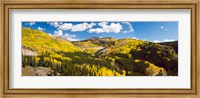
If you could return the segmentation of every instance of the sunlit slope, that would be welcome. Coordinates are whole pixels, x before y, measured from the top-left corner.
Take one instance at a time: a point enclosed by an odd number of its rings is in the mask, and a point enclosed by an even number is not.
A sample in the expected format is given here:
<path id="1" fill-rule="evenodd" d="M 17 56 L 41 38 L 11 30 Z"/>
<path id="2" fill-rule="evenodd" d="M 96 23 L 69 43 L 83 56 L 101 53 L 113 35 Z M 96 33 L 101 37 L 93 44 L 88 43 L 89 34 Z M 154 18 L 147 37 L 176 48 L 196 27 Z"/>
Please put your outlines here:
<path id="1" fill-rule="evenodd" d="M 132 49 L 136 49 L 138 45 L 142 45 L 143 44 L 148 43 L 150 42 L 139 40 L 129 38 L 125 38 L 125 39 L 116 40 L 111 47 L 112 49 L 110 50 L 113 50 L 109 52 L 112 53 L 117 54 L 115 53 L 120 54 L 128 54 Z"/>
<path id="2" fill-rule="evenodd" d="M 101 55 L 99 54 L 104 55 L 118 56 L 122 57 L 129 58 L 131 57 L 130 52 L 131 50 L 136 49 L 138 45 L 143 45 L 141 44 L 150 43 L 146 41 L 133 39 L 129 38 L 124 38 L 126 39 L 122 39 L 116 40 L 111 44 L 107 47 L 104 47 L 106 48 L 100 50 L 95 53 L 97 55 Z"/>
<path id="3" fill-rule="evenodd" d="M 22 32 L 22 46 L 26 51 L 24 52 L 29 52 L 34 55 L 36 51 L 38 55 L 23 56 L 23 62 L 22 62 L 24 66 L 30 66 L 35 68 L 42 67 L 49 68 L 47 69 L 52 71 L 50 75 L 75 76 L 144 76 L 165 75 L 173 75 L 178 76 L 178 57 L 176 51 L 171 46 L 163 45 L 146 41 L 127 38 L 117 40 L 117 39 L 109 37 L 105 38 L 101 38 L 95 37 L 82 41 L 70 42 L 62 38 L 51 36 L 46 33 L 41 31 L 23 27 Z"/>
<path id="4" fill-rule="evenodd" d="M 72 52 L 81 51 L 81 50 L 72 44 L 72 43 L 62 39 L 51 36 L 46 33 L 43 32 L 38 30 L 35 30 L 28 28 L 23 27 L 22 30 L 22 44 L 23 48 L 29 49 L 33 51 L 36 51 L 39 55 L 43 53 L 44 52 L 61 52 L 61 51 L 64 52 Z"/>
<path id="5" fill-rule="evenodd" d="M 167 46 L 156 43 L 148 42 L 149 41 L 138 40 L 127 38 L 123 39 L 122 39 L 114 41 L 114 43 L 108 47 L 97 52 L 96 51 L 96 56 L 98 56 L 100 55 L 107 58 L 112 60 L 118 63 L 122 68 L 125 67 L 124 69 L 129 69 L 131 66 L 129 65 L 131 65 L 135 66 L 136 65 L 131 63 L 135 62 L 132 60 L 138 60 L 147 61 L 151 63 L 156 66 L 166 69 L 167 73 L 170 75 L 177 75 L 178 69 L 178 56 L 175 50 L 171 46 Z M 131 70 L 131 72 L 136 72 L 133 70 Z M 138 66 L 137 68 L 139 68 Z M 130 70 L 126 70 L 128 71 Z"/>
<path id="6" fill-rule="evenodd" d="M 84 50 L 89 53 L 93 53 L 92 54 L 98 51 L 99 50 L 104 49 L 102 48 L 107 47 L 113 43 L 116 39 L 111 37 L 102 38 L 96 37 L 92 37 L 92 38 L 85 40 L 81 41 L 73 42 L 74 45 Z"/>
<path id="7" fill-rule="evenodd" d="M 124 70 L 120 70 L 117 66 L 113 66 L 109 61 L 92 57 L 91 55 L 86 52 L 75 46 L 70 42 L 61 38 L 57 38 L 53 36 L 51 36 L 44 32 L 27 28 L 23 28 L 22 31 L 22 47 L 28 51 L 36 52 L 40 55 L 23 55 L 22 60 L 22 64 L 25 69 L 28 65 L 37 69 L 37 71 L 39 67 L 49 68 L 47 69 L 52 71 L 47 75 L 53 75 L 72 76 L 122 76 L 126 75 Z"/>

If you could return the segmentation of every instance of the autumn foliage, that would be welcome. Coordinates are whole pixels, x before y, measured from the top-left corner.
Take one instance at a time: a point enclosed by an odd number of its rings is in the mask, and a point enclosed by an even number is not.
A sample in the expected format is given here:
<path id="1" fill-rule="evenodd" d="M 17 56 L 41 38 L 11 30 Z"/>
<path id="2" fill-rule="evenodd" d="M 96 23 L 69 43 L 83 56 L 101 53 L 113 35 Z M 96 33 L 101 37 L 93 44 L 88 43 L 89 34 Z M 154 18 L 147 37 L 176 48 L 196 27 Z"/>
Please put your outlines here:
<path id="1" fill-rule="evenodd" d="M 128 38 L 124 39 L 104 38 L 89 39 L 84 41 L 74 42 L 72 43 L 62 38 L 51 36 L 44 32 L 22 27 L 22 48 L 27 49 L 31 51 L 36 51 L 38 55 L 37 56 L 22 54 L 22 67 L 29 66 L 36 67 L 44 67 L 49 69 L 53 71 L 48 75 L 55 76 L 59 75 L 64 76 L 146 76 L 173 75 L 178 75 L 178 59 L 177 54 L 172 47 L 153 43 L 145 41 L 132 39 Z"/>

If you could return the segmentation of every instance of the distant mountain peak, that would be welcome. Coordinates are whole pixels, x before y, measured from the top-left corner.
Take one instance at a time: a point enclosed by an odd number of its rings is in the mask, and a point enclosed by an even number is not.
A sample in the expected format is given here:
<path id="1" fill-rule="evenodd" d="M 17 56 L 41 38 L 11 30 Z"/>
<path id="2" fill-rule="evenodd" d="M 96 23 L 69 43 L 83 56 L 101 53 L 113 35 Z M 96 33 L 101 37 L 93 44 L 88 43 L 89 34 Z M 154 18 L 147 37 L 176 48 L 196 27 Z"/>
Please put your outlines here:
<path id="1" fill-rule="evenodd" d="M 88 38 L 91 39 L 100 39 L 100 37 L 90 37 L 92 38 Z"/>

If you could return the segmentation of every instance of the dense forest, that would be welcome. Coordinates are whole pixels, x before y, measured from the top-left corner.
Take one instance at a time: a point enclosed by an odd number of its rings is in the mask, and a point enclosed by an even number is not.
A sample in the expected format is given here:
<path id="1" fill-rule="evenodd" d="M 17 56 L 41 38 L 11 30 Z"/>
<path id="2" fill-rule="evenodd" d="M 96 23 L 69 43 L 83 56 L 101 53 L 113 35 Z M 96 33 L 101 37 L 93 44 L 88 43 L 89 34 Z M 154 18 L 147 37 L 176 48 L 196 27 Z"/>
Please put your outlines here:
<path id="1" fill-rule="evenodd" d="M 178 44 L 177 40 L 174 45 L 173 42 L 169 43 L 154 43 L 146 41 L 133 39 L 129 38 L 119 39 L 111 38 L 113 37 L 103 38 L 95 37 L 82 41 L 71 42 L 59 37 L 51 36 L 46 33 L 41 31 L 23 27 L 22 30 L 22 68 L 30 67 L 35 69 L 40 68 L 44 68 L 49 70 L 47 76 L 178 76 Z M 24 76 L 27 73 L 22 72 Z"/>

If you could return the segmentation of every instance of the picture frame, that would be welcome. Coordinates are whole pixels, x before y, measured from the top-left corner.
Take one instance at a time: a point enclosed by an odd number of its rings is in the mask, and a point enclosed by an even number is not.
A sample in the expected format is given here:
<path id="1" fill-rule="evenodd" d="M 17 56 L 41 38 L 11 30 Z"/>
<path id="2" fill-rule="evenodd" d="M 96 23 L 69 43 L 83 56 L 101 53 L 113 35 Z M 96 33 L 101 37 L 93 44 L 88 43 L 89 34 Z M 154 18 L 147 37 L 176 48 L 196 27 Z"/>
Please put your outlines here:
<path id="1" fill-rule="evenodd" d="M 199 60 L 198 62 L 199 56 L 199 37 L 200 39 L 199 32 L 199 6 L 200 0 L 178 1 L 170 1 L 166 0 L 160 1 L 153 1 L 145 0 L 147 1 L 124 0 L 123 1 L 117 0 L 110 0 L 104 1 L 98 0 L 92 1 L 94 0 L 83 0 L 85 1 L 77 0 L 76 1 L 70 0 L 66 1 L 33 1 L 35 2 L 27 1 L 2 1 L 2 13 L 1 18 L 2 22 L 1 25 L 2 29 L 1 36 L 1 64 L 0 62 L 1 70 L 1 88 L 3 97 L 22 96 L 27 96 L 31 97 L 35 96 L 39 97 L 44 96 L 55 96 L 60 97 L 58 96 L 69 97 L 126 97 L 182 97 L 187 97 L 196 98 L 200 97 L 199 94 Z M 9 86 L 10 80 L 9 73 L 10 75 L 9 59 L 10 51 L 9 53 L 10 47 L 9 40 L 10 40 L 9 36 L 10 28 L 9 20 L 10 15 L 9 12 L 13 9 L 70 9 L 126 9 L 156 9 L 160 10 L 167 9 L 174 9 L 172 10 L 181 9 L 191 9 L 191 89 L 156 89 L 158 88 L 152 89 L 123 89 L 125 88 L 119 89 L 89 89 L 50 89 L 10 89 Z"/>

